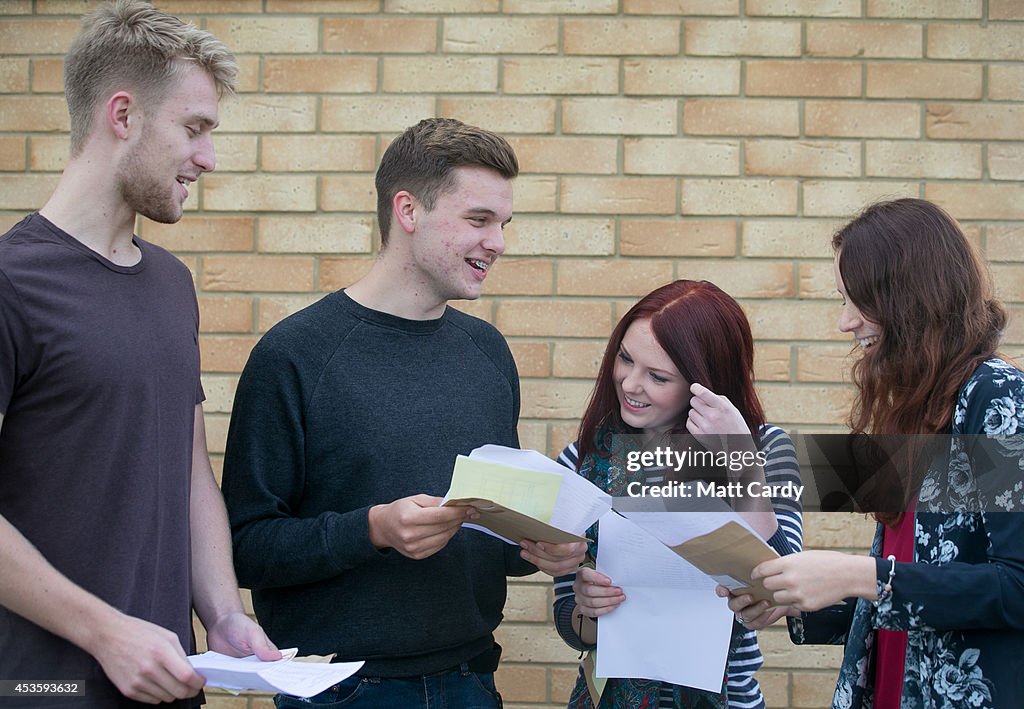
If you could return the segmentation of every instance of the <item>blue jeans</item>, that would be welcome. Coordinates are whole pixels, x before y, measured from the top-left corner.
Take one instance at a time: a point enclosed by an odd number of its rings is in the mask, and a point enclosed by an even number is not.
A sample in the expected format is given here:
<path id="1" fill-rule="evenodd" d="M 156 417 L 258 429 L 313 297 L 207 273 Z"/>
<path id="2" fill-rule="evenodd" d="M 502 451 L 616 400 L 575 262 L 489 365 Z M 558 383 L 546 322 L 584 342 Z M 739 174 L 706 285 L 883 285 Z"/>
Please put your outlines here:
<path id="1" fill-rule="evenodd" d="M 502 709 L 502 700 L 495 687 L 493 673 L 474 673 L 464 664 L 460 669 L 412 678 L 351 677 L 313 697 L 302 699 L 278 694 L 274 699 L 276 709 L 322 709 L 336 707 L 359 709 Z"/>

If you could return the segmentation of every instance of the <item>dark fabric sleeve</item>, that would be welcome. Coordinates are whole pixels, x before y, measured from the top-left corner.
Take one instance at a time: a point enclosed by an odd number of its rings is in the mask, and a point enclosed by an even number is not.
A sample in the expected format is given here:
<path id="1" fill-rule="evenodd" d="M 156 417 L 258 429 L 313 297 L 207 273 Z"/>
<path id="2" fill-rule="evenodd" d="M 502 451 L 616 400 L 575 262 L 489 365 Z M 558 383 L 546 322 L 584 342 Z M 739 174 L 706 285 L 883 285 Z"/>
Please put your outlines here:
<path id="1" fill-rule="evenodd" d="M 255 589 L 302 585 L 333 577 L 355 566 L 386 557 L 391 552 L 377 550 L 369 541 L 368 507 L 345 512 L 327 512 L 303 519 L 298 513 L 305 482 L 304 433 L 305 379 L 313 376 L 303 372 L 286 351 L 265 344 L 265 339 L 254 349 L 240 379 L 234 401 L 224 461 L 223 489 L 231 526 L 236 570 L 240 585 Z"/>
<path id="2" fill-rule="evenodd" d="M 19 298 L 13 286 L 4 272 L 0 269 L 0 415 L 5 415 L 17 382 L 19 369 L 25 366 L 28 355 L 25 345 L 30 338 L 29 331 L 19 308 Z"/>

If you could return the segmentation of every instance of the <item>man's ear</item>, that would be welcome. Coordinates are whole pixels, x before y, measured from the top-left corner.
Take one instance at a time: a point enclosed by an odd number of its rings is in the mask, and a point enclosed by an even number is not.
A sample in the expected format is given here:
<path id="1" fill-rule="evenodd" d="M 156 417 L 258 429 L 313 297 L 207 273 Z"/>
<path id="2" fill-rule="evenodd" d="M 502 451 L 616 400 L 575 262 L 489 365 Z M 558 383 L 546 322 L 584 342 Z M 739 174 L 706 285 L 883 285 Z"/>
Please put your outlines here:
<path id="1" fill-rule="evenodd" d="M 117 138 L 124 140 L 128 138 L 139 119 L 136 108 L 136 103 L 132 94 L 125 91 L 119 91 L 109 97 L 105 104 L 103 117 L 105 125 L 112 131 Z"/>
<path id="2" fill-rule="evenodd" d="M 392 200 L 393 220 L 407 233 L 411 234 L 415 232 L 418 213 L 423 207 L 416 198 L 416 197 L 407 191 L 402 190 L 397 192 Z"/>

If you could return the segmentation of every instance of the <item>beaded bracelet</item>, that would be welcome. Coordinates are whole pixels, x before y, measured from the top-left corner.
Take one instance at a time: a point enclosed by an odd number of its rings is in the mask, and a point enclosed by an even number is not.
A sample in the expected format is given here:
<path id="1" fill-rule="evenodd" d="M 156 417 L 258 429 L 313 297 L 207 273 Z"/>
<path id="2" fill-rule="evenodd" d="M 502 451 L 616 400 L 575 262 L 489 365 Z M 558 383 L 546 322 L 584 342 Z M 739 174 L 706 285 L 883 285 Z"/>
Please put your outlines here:
<path id="1" fill-rule="evenodd" d="M 890 567 L 888 577 L 886 581 L 880 585 L 880 589 L 878 593 L 878 598 L 873 602 L 876 607 L 889 599 L 892 595 L 892 584 L 895 576 L 896 558 L 894 555 L 888 555 L 887 559 L 890 563 Z"/>

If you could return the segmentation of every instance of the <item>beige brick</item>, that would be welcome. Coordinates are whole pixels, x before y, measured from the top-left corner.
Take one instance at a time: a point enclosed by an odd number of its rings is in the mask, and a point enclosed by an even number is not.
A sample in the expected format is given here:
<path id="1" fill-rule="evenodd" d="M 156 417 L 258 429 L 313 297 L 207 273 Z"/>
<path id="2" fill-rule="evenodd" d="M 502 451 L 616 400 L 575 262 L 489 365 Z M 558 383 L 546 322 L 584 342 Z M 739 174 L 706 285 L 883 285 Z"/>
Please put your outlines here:
<path id="1" fill-rule="evenodd" d="M 1013 64 L 1015 65 L 988 65 L 988 98 L 995 100 L 1024 100 L 1024 66 Z"/>
<path id="2" fill-rule="evenodd" d="M 203 195 L 205 208 L 224 211 L 312 211 L 316 209 L 316 177 L 307 176 L 251 174 L 247 173 L 238 175 L 211 175 L 204 177 Z"/>
<path id="3" fill-rule="evenodd" d="M 209 18 L 205 28 L 227 44 L 237 54 L 247 53 L 270 54 L 288 53 L 293 54 L 315 52 L 319 50 L 319 24 L 316 18 L 310 17 L 253 17 L 217 18 Z"/>
<path id="4" fill-rule="evenodd" d="M 203 291 L 264 291 L 275 292 L 308 291 L 313 289 L 314 262 L 312 258 L 297 256 L 239 255 L 228 256 L 210 255 L 203 258 L 201 285 Z"/>
<path id="5" fill-rule="evenodd" d="M 625 256 L 716 257 L 733 256 L 736 252 L 736 223 L 731 220 L 703 220 L 684 217 L 680 219 L 662 220 L 640 219 L 620 219 L 620 253 Z"/>
<path id="6" fill-rule="evenodd" d="M 32 78 L 32 93 L 63 93 L 64 89 L 63 78 L 63 59 L 47 59 L 33 59 L 31 72 Z"/>
<path id="7" fill-rule="evenodd" d="M 210 709 L 249 709 L 248 698 L 244 697 L 235 697 L 210 693 L 207 697 L 207 703 L 204 705 Z"/>
<path id="8" fill-rule="evenodd" d="M 549 585 L 509 583 L 507 598 L 503 612 L 505 622 L 529 621 L 542 622 L 549 620 L 549 610 L 551 602 Z"/>
<path id="9" fill-rule="evenodd" d="M 623 59 L 625 94 L 662 95 L 738 95 L 740 88 L 740 61 L 732 59 L 706 59 L 687 57 L 667 59 L 663 58 Z"/>
<path id="10" fill-rule="evenodd" d="M 540 13 L 545 14 L 613 14 L 618 12 L 618 0 L 504 0 L 501 7 L 504 12 L 510 14 Z"/>
<path id="11" fill-rule="evenodd" d="M 762 257 L 832 258 L 831 236 L 840 224 L 838 221 L 801 218 L 796 220 L 773 220 L 769 221 L 749 220 L 744 222 L 742 234 L 742 252 L 743 256 Z"/>
<path id="12" fill-rule="evenodd" d="M 290 296 L 263 296 L 257 299 L 257 331 L 263 333 L 285 318 L 320 300 L 324 296 L 320 293 Z"/>
<path id="13" fill-rule="evenodd" d="M 923 54 L 923 30 L 920 24 L 884 22 L 870 22 L 860 20 L 849 22 L 806 22 L 807 52 L 809 56 L 875 58 L 920 58 Z"/>
<path id="14" fill-rule="evenodd" d="M 498 59 L 489 57 L 418 56 L 412 57 L 385 57 L 382 61 L 382 86 L 384 91 L 395 93 L 454 92 L 494 92 L 498 84 Z"/>
<path id="15" fill-rule="evenodd" d="M 238 377 L 230 375 L 214 374 L 204 374 L 201 379 L 203 388 L 206 398 L 203 404 L 204 413 L 230 413 L 233 406 L 234 395 L 237 387 Z M 247 593 L 249 605 L 249 612 L 251 612 L 251 594 Z"/>
<path id="16" fill-rule="evenodd" d="M 927 108 L 927 134 L 929 138 L 950 139 L 1024 140 L 1024 106 L 1014 105 L 980 104 L 929 104 Z"/>
<path id="17" fill-rule="evenodd" d="M 829 261 L 802 262 L 798 264 L 798 294 L 801 299 L 816 298 L 834 298 L 836 294 L 833 266 L 833 262 Z"/>
<path id="18" fill-rule="evenodd" d="M 367 93 L 377 90 L 377 59 L 367 57 L 271 57 L 264 58 L 263 90 L 269 92 L 294 93 Z"/>
<path id="19" fill-rule="evenodd" d="M 373 218 L 369 216 L 352 217 L 346 216 L 265 217 L 260 218 L 257 239 L 258 251 L 268 253 L 321 253 L 325 254 L 348 253 L 368 253 L 371 249 L 371 237 L 373 229 Z"/>
<path id="20" fill-rule="evenodd" d="M 376 195 L 373 173 L 347 175 L 325 175 L 320 178 L 320 209 L 326 211 L 371 212 L 375 214 L 376 206 Z M 376 225 L 376 217 L 372 222 Z"/>
<path id="21" fill-rule="evenodd" d="M 32 0 L 11 0 L 0 5 L 0 15 L 23 15 L 30 14 L 32 9 Z"/>
<path id="22" fill-rule="evenodd" d="M 541 451 L 547 447 L 547 424 L 542 421 L 527 421 L 524 419 L 520 419 L 518 430 L 520 444 L 523 449 L 529 449 Z"/>
<path id="23" fill-rule="evenodd" d="M 753 300 L 742 304 L 749 320 L 755 340 L 770 341 L 811 340 L 831 341 L 848 339 L 848 335 L 841 334 L 836 328 L 836 316 L 835 303 L 820 301 L 791 301 L 784 303 L 772 303 Z"/>
<path id="24" fill-rule="evenodd" d="M 323 52 L 388 54 L 401 53 L 421 54 L 435 52 L 437 48 L 438 19 L 432 18 L 376 17 L 364 18 L 346 16 L 342 17 L 324 17 L 322 21 L 323 35 Z"/>
<path id="25" fill-rule="evenodd" d="M 992 264 L 990 267 L 997 297 L 1003 301 L 1012 302 L 1024 302 L 1024 279 L 1022 275 L 1024 268 L 1021 264 Z"/>
<path id="26" fill-rule="evenodd" d="M 755 378 L 758 382 L 773 381 L 790 381 L 790 346 L 785 344 L 755 343 L 755 355 L 754 368 Z"/>
<path id="27" fill-rule="evenodd" d="M 558 178 L 552 176 L 521 174 L 515 181 L 514 189 L 516 210 L 521 213 L 538 212 L 555 212 L 557 203 Z"/>
<path id="28" fill-rule="evenodd" d="M 312 96 L 301 96 L 250 94 L 243 94 L 223 102 L 220 108 L 221 130 L 228 132 L 247 132 L 264 133 L 287 132 L 310 132 L 316 128 L 316 98 Z"/>
<path id="29" fill-rule="evenodd" d="M 1024 261 L 1024 225 L 1006 225 L 992 224 L 986 230 L 985 255 L 990 261 Z"/>
<path id="30" fill-rule="evenodd" d="M 997 23 L 984 26 L 960 23 L 955 25 L 936 23 L 929 27 L 927 39 L 927 53 L 930 58 L 939 59 L 993 60 L 1002 61 L 1017 61 L 1024 60 L 1024 26 L 1014 23 Z"/>
<path id="31" fill-rule="evenodd" d="M 52 18 L 40 19 L 12 18 L 0 20 L 0 44 L 5 55 L 48 54 L 64 55 L 80 28 L 79 19 L 56 19 Z"/>
<path id="32" fill-rule="evenodd" d="M 763 260 L 726 260 L 693 259 L 680 262 L 678 276 L 686 279 L 711 281 L 735 298 L 789 298 L 795 294 L 793 266 L 790 261 L 778 262 Z"/>
<path id="33" fill-rule="evenodd" d="M 495 12 L 500 9 L 499 0 L 431 0 L 429 7 L 431 12 L 442 14 L 473 13 L 486 13 Z M 423 12 L 423 0 L 384 0 L 384 13 L 418 13 Z"/>
<path id="34" fill-rule="evenodd" d="M 739 140 L 707 140 L 676 138 L 626 138 L 624 142 L 624 172 L 628 174 L 673 175 L 712 175 L 735 176 L 739 175 Z"/>
<path id="35" fill-rule="evenodd" d="M 982 15 L 982 0 L 867 0 L 867 17 L 947 19 L 980 19 Z"/>
<path id="36" fill-rule="evenodd" d="M 1024 5 L 1020 4 L 1019 0 L 989 0 L 988 17 L 991 20 L 1024 20 Z"/>
<path id="37" fill-rule="evenodd" d="M 51 135 L 38 135 L 30 134 L 29 141 L 29 166 L 32 171 L 41 172 L 58 172 L 63 170 L 69 155 L 69 138 L 67 133 Z"/>
<path id="38" fill-rule="evenodd" d="M 804 516 L 805 547 L 847 550 L 853 552 L 866 553 L 872 541 L 875 525 L 871 519 L 859 514 L 809 512 Z"/>
<path id="39" fill-rule="evenodd" d="M 69 121 L 65 103 L 63 97 L 49 96 L 24 96 L 2 95 L 0 99 L 0 132 L 23 132 L 64 131 L 68 130 Z"/>
<path id="40" fill-rule="evenodd" d="M 799 132 L 799 105 L 797 101 L 762 99 L 696 99 L 685 102 L 683 123 L 684 133 L 691 135 L 780 136 L 797 136 Z"/>
<path id="41" fill-rule="evenodd" d="M 831 704 L 836 682 L 836 673 L 832 671 L 823 671 L 815 672 L 792 672 L 792 708 L 797 709 L 817 709 Z"/>
<path id="42" fill-rule="evenodd" d="M 324 13 L 337 12 L 339 5 L 338 0 L 265 0 L 266 11 L 276 13 L 282 12 L 289 13 Z M 344 13 L 377 13 L 380 9 L 380 0 L 343 0 Z"/>
<path id="43" fill-rule="evenodd" d="M 830 17 L 858 17 L 862 14 L 860 0 L 746 0 L 746 13 L 751 16 Z"/>
<path id="44" fill-rule="evenodd" d="M 983 184 L 959 182 L 946 182 L 926 184 L 925 198 L 934 201 L 942 206 L 959 219 L 1019 220 L 1024 219 L 1024 186 L 1017 184 Z"/>
<path id="45" fill-rule="evenodd" d="M 12 173 L 0 174 L 0 210 L 32 211 L 41 208 L 57 185 L 58 175 L 27 174 Z"/>
<path id="46" fill-rule="evenodd" d="M 554 344 L 553 366 L 552 373 L 554 377 L 580 378 L 592 381 L 596 378 L 607 344 L 605 340 L 585 341 L 576 340 L 567 342 L 558 342 Z"/>
<path id="47" fill-rule="evenodd" d="M 239 73 L 237 79 L 237 91 L 240 93 L 253 93 L 259 91 L 260 69 L 260 56 L 252 55 L 244 56 L 236 56 L 236 60 L 239 66 Z"/>
<path id="48" fill-rule="evenodd" d="M 650 19 L 617 18 L 613 19 L 595 18 L 580 19 L 564 19 L 562 26 L 564 52 L 569 55 L 577 54 L 596 55 L 677 55 L 680 50 L 680 22 L 666 20 L 662 18 Z"/>
<path id="49" fill-rule="evenodd" d="M 301 172 L 338 170 L 353 171 L 374 171 L 376 166 L 376 142 L 374 136 L 318 135 L 267 135 L 262 138 L 262 169 L 270 171 L 297 171 Z"/>
<path id="50" fill-rule="evenodd" d="M 793 180 L 769 179 L 683 179 L 682 184 L 682 213 L 701 215 L 791 215 L 797 212 L 797 182 Z"/>
<path id="51" fill-rule="evenodd" d="M 332 258 L 322 258 L 319 262 L 319 290 L 324 291 L 333 291 L 349 286 L 367 273 L 376 259 L 372 257 L 360 257 Z"/>
<path id="52" fill-rule="evenodd" d="M 848 344 L 824 345 L 804 345 L 796 348 L 797 360 L 797 379 L 802 382 L 851 383 L 849 372 L 855 357 L 851 355 L 852 342 Z M 837 302 L 833 320 L 837 323 L 839 315 L 839 307 Z"/>
<path id="53" fill-rule="evenodd" d="M 584 410 L 592 389 L 592 382 L 583 380 L 558 381 L 546 380 L 525 380 L 521 382 L 522 396 L 522 416 L 526 418 L 562 419 L 578 417 Z M 532 658 L 536 661 L 540 658 Z"/>
<path id="54" fill-rule="evenodd" d="M 746 95 L 751 96 L 809 96 L 856 97 L 861 95 L 862 73 L 860 63 L 839 61 L 818 61 L 801 59 L 784 61 L 754 60 L 747 62 L 746 83 Z"/>
<path id="55" fill-rule="evenodd" d="M 507 336 L 606 337 L 610 332 L 613 324 L 609 304 L 604 302 L 560 300 L 506 300 L 498 304 L 496 324 L 499 330 Z"/>
<path id="56" fill-rule="evenodd" d="M 801 53 L 801 22 L 762 20 L 695 20 L 687 21 L 684 30 L 684 46 L 687 55 L 734 56 L 785 56 L 798 57 Z"/>
<path id="57" fill-rule="evenodd" d="M 259 339 L 256 335 L 225 335 L 207 334 L 200 338 L 200 355 L 204 372 L 225 372 L 236 373 L 241 372 L 253 347 Z M 211 446 L 211 450 L 218 452 L 223 452 L 223 446 L 215 447 Z"/>
<path id="58" fill-rule="evenodd" d="M 745 174 L 750 175 L 776 175 L 802 177 L 818 176 L 831 177 L 855 177 L 861 174 L 861 149 L 859 143 L 851 141 L 791 140 L 750 140 L 745 142 Z"/>
<path id="59" fill-rule="evenodd" d="M 859 181 L 808 181 L 803 184 L 803 213 L 808 216 L 851 217 L 868 204 L 886 199 L 920 196 L 917 183 L 903 182 Z"/>
<path id="60" fill-rule="evenodd" d="M 678 131 L 678 103 L 673 99 L 605 98 L 567 98 L 562 101 L 562 129 L 567 133 L 595 133 L 621 135 L 637 134 L 654 135 L 675 135 Z"/>
<path id="61" fill-rule="evenodd" d="M 554 54 L 558 52 L 559 23 L 557 18 L 513 18 L 503 16 L 494 18 L 478 17 L 449 17 L 444 22 L 443 52 L 450 53 L 497 54 Z"/>
<path id="62" fill-rule="evenodd" d="M 808 100 L 805 105 L 805 131 L 808 136 L 822 136 L 864 138 L 918 138 L 921 134 L 919 105 L 911 103 L 890 103 L 847 101 L 822 101 Z"/>
<path id="63" fill-rule="evenodd" d="M 507 58 L 502 61 L 503 85 L 505 92 L 509 94 L 614 94 L 619 93 L 618 61 L 612 58 L 598 57 L 525 57 L 521 58 Z"/>
<path id="64" fill-rule="evenodd" d="M 1024 322 L 1024 308 L 1020 307 L 1009 307 L 1010 319 L 1004 334 L 1004 343 L 1012 343 L 1017 346 L 1012 349 L 1008 348 L 1008 354 L 1018 362 L 1024 359 Z"/>
<path id="65" fill-rule="evenodd" d="M 576 213 L 643 214 L 673 214 L 676 210 L 676 180 L 667 178 L 645 178 L 641 177 L 607 178 L 566 177 L 562 179 L 561 211 Z"/>
<path id="66" fill-rule="evenodd" d="M 739 13 L 739 0 L 623 0 L 623 11 L 628 14 L 657 15 L 712 15 L 734 16 Z"/>
<path id="67" fill-rule="evenodd" d="M 556 101 L 550 97 L 524 98 L 492 97 L 475 95 L 471 97 L 445 97 L 438 100 L 439 115 L 456 118 L 472 125 L 481 126 L 504 135 L 519 133 L 553 133 L 555 127 Z"/>
<path id="68" fill-rule="evenodd" d="M 504 703 L 511 702 L 544 702 L 547 698 L 547 683 L 546 670 L 543 666 L 513 665 L 502 663 L 495 674 L 495 685 L 502 697 Z"/>
<path id="69" fill-rule="evenodd" d="M 489 295 L 551 295 L 554 289 L 554 262 L 550 259 L 501 257 L 488 275 L 486 283 L 486 290 Z"/>
<path id="70" fill-rule="evenodd" d="M 530 217 L 516 218 L 505 230 L 506 253 L 514 256 L 537 255 L 605 255 L 614 253 L 614 222 L 609 219 L 579 218 L 554 216 L 550 218 Z"/>
<path id="71" fill-rule="evenodd" d="M 27 165 L 26 139 L 21 136 L 0 136 L 0 171 L 21 171 L 25 169 Z"/>
<path id="72" fill-rule="evenodd" d="M 253 134 L 235 135 L 222 134 L 218 132 L 214 134 L 214 142 L 216 154 L 216 169 L 220 172 L 247 172 L 256 170 L 258 162 L 258 136 Z"/>
<path id="73" fill-rule="evenodd" d="M 519 340 L 511 340 L 509 344 L 520 377 L 551 377 L 551 344 L 544 342 L 527 342 Z"/>
<path id="74" fill-rule="evenodd" d="M 979 179 L 982 174 L 982 157 L 981 146 L 976 144 L 910 141 L 866 141 L 865 175 L 875 177 L 894 177 Z"/>
<path id="75" fill-rule="evenodd" d="M 29 91 L 30 65 L 29 60 L 20 58 L 1 58 L 0 63 L 0 93 L 22 93 Z"/>
<path id="76" fill-rule="evenodd" d="M 867 93 L 868 97 L 893 98 L 920 98 L 975 99 L 981 98 L 983 67 L 979 64 L 955 64 L 950 62 L 906 63 L 869 64 L 867 68 Z"/>
<path id="77" fill-rule="evenodd" d="M 534 136 L 510 139 L 520 163 L 520 168 L 523 172 L 536 173 L 565 173 L 614 174 L 617 170 L 618 141 L 615 137 L 599 138 L 587 138 L 560 136 Z"/>
<path id="78" fill-rule="evenodd" d="M 202 296 L 198 298 L 199 303 L 201 332 L 232 333 L 253 333 L 254 319 L 254 307 L 252 298 L 247 296 L 218 296 Z"/>
<path id="79" fill-rule="evenodd" d="M 564 448 L 576 439 L 578 434 L 581 411 L 579 414 L 567 421 L 559 422 L 554 422 L 550 424 L 550 434 L 551 444 L 547 452 L 548 456 L 554 459 L 564 450 Z"/>
<path id="80" fill-rule="evenodd" d="M 659 286 L 672 280 L 673 264 L 668 261 L 608 259 L 596 260 L 567 259 L 559 263 L 557 286 L 557 295 L 593 295 L 639 297 Z"/>
<path id="81" fill-rule="evenodd" d="M 206 252 L 210 251 L 225 252 L 244 252 L 252 250 L 255 219 L 249 216 L 228 216 L 187 214 L 178 224 L 162 224 L 150 221 L 143 222 L 140 236 L 174 252 Z"/>
<path id="82" fill-rule="evenodd" d="M 844 421 L 850 409 L 852 390 L 849 386 L 809 385 L 782 383 L 764 383 L 758 388 L 766 412 L 773 422 L 790 425 L 797 424 L 820 424 L 824 423 L 839 424 Z"/>

